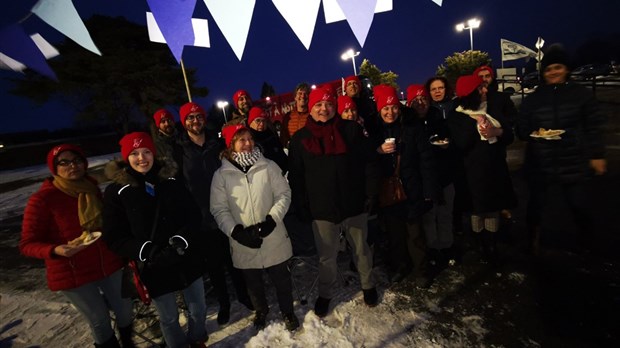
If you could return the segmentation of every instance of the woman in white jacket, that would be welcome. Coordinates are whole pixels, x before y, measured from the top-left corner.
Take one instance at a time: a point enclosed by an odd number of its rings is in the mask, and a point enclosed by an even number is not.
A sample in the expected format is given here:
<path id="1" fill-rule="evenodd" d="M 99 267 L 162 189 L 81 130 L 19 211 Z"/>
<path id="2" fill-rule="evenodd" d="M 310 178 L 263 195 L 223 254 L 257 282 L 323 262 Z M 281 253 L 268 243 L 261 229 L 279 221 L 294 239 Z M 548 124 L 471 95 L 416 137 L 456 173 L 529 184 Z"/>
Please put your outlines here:
<path id="1" fill-rule="evenodd" d="M 243 272 L 251 300 L 256 312 L 254 320 L 254 327 L 259 330 L 265 327 L 269 309 L 266 298 L 262 276 L 263 270 L 267 272 L 276 289 L 280 309 L 287 329 L 293 331 L 299 327 L 299 322 L 294 312 L 291 277 L 287 262 L 292 255 L 292 245 L 284 225 L 283 220 L 291 201 L 291 190 L 278 165 L 263 156 L 258 147 L 255 147 L 250 131 L 242 125 L 225 126 L 222 131 L 227 147 L 222 153 L 222 165 L 214 174 L 211 188 L 210 209 L 220 229 L 230 238 L 231 252 L 234 266 Z"/>

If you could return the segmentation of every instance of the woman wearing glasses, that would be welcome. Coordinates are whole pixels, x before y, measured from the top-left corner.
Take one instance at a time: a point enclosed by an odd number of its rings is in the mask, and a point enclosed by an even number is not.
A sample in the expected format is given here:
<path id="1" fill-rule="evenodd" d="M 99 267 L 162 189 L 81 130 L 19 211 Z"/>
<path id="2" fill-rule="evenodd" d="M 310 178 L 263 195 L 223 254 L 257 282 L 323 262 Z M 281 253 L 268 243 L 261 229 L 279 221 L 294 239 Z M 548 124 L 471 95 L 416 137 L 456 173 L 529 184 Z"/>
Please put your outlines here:
<path id="1" fill-rule="evenodd" d="M 96 239 L 87 240 L 80 236 L 97 236 L 101 234 L 89 233 L 100 231 L 102 226 L 102 207 L 101 194 L 96 181 L 86 173 L 88 163 L 81 148 L 67 143 L 53 147 L 47 157 L 47 164 L 53 176 L 45 180 L 42 186 L 29 200 L 25 210 L 19 247 L 22 254 L 45 260 L 48 286 L 52 291 L 60 291 L 87 320 L 97 347 L 120 347 L 110 321 L 109 308 L 114 310 L 123 348 L 134 347 L 131 338 L 132 310 L 130 299 L 121 298 L 121 285 L 123 261 L 118 256 L 111 252 L 103 241 Z"/>

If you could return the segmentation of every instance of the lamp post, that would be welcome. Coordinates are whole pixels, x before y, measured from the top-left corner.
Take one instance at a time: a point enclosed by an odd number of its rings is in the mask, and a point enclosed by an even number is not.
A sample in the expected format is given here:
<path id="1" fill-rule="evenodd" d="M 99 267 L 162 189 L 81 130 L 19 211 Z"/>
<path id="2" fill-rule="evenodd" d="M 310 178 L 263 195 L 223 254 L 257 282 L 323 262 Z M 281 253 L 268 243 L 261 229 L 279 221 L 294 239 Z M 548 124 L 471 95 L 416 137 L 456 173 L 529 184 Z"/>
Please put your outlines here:
<path id="1" fill-rule="evenodd" d="M 229 103 L 226 101 L 218 101 L 217 103 L 217 107 L 221 108 L 222 110 L 225 121 L 225 123 L 227 122 L 227 118 L 225 109 L 228 105 Z"/>
<path id="2" fill-rule="evenodd" d="M 456 29 L 458 32 L 462 32 L 464 30 L 469 30 L 470 36 L 470 50 L 473 51 L 473 29 L 475 29 L 479 28 L 481 21 L 476 18 L 473 18 L 468 20 L 466 24 L 464 23 L 460 23 L 456 25 Z"/>
<path id="3" fill-rule="evenodd" d="M 361 53 L 358 51 L 356 52 L 352 50 L 354 49 L 350 49 L 341 55 L 341 59 L 346 61 L 347 60 L 351 58 L 355 77 L 357 74 L 355 61 L 355 57 L 359 55 Z"/>
<path id="4" fill-rule="evenodd" d="M 541 62 L 541 50 L 545 42 L 543 38 L 542 40 L 542 37 L 538 37 L 535 47 L 537 48 L 537 70 L 540 71 Z"/>

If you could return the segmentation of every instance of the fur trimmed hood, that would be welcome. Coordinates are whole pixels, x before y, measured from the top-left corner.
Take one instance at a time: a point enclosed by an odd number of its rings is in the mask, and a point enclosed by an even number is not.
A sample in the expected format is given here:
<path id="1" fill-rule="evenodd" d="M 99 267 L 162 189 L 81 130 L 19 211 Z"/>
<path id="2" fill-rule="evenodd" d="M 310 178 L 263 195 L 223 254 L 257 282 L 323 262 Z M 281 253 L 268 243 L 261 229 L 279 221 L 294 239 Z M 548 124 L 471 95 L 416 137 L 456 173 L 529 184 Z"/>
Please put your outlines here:
<path id="1" fill-rule="evenodd" d="M 130 173 L 130 165 L 120 158 L 112 160 L 105 165 L 104 171 L 105 177 L 116 183 L 124 185 L 130 184 L 132 186 L 138 186 L 138 182 L 134 176 Z M 178 165 L 172 159 L 166 159 L 162 161 L 157 161 L 154 165 L 156 171 L 158 169 L 157 176 L 162 181 L 167 179 L 176 177 L 178 170 Z"/>

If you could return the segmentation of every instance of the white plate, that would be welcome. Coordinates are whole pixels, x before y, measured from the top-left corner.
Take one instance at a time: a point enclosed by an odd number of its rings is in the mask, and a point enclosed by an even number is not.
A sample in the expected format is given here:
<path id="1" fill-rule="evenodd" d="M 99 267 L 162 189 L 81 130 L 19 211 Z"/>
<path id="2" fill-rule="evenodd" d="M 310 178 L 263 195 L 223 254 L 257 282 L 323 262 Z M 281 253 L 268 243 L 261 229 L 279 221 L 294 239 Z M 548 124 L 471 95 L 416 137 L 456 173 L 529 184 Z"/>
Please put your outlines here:
<path id="1" fill-rule="evenodd" d="M 537 131 L 531 133 L 530 136 L 534 138 L 541 138 L 547 140 L 559 140 L 561 139 L 560 135 L 565 133 L 565 130 L 553 130 L 555 133 L 552 135 L 545 135 L 543 136 L 538 134 Z M 552 130 L 547 130 L 550 131 Z"/>
<path id="2" fill-rule="evenodd" d="M 80 244 L 81 245 L 89 245 L 93 243 L 99 239 L 101 237 L 102 233 L 97 231 L 91 233 L 92 238 L 90 241 Z"/>
<path id="3" fill-rule="evenodd" d="M 438 146 L 447 145 L 450 143 L 449 140 L 445 139 L 447 140 L 443 140 L 446 142 L 438 141 L 431 141 L 431 144 L 434 145 Z"/>

